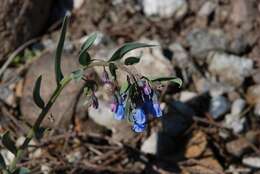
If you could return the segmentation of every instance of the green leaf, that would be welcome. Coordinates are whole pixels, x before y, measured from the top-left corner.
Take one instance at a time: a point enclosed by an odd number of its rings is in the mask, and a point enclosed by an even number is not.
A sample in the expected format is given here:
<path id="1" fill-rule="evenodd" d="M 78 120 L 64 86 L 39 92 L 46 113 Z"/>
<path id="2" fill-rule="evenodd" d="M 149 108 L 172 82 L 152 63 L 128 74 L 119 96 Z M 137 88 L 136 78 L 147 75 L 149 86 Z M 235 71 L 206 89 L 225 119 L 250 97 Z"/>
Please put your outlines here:
<path id="1" fill-rule="evenodd" d="M 71 77 L 73 80 L 80 81 L 82 79 L 84 71 L 82 70 L 84 69 L 79 69 L 77 70 L 72 72 Z"/>
<path id="2" fill-rule="evenodd" d="M 90 64 L 91 60 L 91 58 L 89 54 L 87 53 L 89 52 L 84 51 L 86 52 L 81 52 L 79 56 L 79 61 L 80 65 L 85 66 Z"/>
<path id="3" fill-rule="evenodd" d="M 115 61 L 120 59 L 128 52 L 135 49 L 139 48 L 148 47 L 152 47 L 157 45 L 152 45 L 141 43 L 127 43 L 121 47 L 116 51 L 115 52 L 109 60 L 110 61 Z"/>
<path id="4" fill-rule="evenodd" d="M 114 78 L 116 80 L 117 79 L 116 72 L 117 68 L 115 64 L 113 63 L 109 63 L 109 69 L 111 74 Z"/>
<path id="5" fill-rule="evenodd" d="M 22 167 L 17 169 L 13 172 L 11 173 L 13 174 L 29 174 L 31 172 L 28 168 Z"/>
<path id="6" fill-rule="evenodd" d="M 127 92 L 125 91 L 129 88 L 129 84 L 130 83 L 126 82 L 122 84 L 120 88 L 120 94 L 125 93 L 123 92 Z"/>
<path id="7" fill-rule="evenodd" d="M 81 51 L 79 52 L 84 52 L 88 50 L 93 44 L 97 37 L 97 33 L 94 33 L 92 34 L 88 37 L 84 43 L 81 48 Z"/>
<path id="8" fill-rule="evenodd" d="M 0 170 L 5 169 L 6 169 L 6 165 L 3 157 L 0 153 Z"/>
<path id="9" fill-rule="evenodd" d="M 132 65 L 138 63 L 139 63 L 140 59 L 141 58 L 135 57 L 128 57 L 127 59 L 126 57 L 124 64 L 127 65 Z"/>
<path id="10" fill-rule="evenodd" d="M 176 83 L 180 86 L 178 87 L 181 87 L 183 82 L 182 81 L 180 78 L 176 77 L 159 77 L 161 78 L 157 78 L 150 81 L 155 82 L 160 82 L 169 81 L 175 83 Z"/>
<path id="11" fill-rule="evenodd" d="M 45 105 L 45 104 L 42 98 L 41 99 L 40 91 L 42 78 L 41 74 L 37 79 L 35 83 L 35 85 L 33 91 L 33 98 L 35 103 L 38 107 L 43 109 Z"/>
<path id="12" fill-rule="evenodd" d="M 71 14 L 67 14 L 64 19 L 62 26 L 61 32 L 58 44 L 56 51 L 55 58 L 55 71 L 56 81 L 57 85 L 60 85 L 60 82 L 63 78 L 63 76 L 61 68 L 61 57 L 62 53 L 65 40 L 67 28 L 68 26 L 70 15 Z"/>
<path id="13" fill-rule="evenodd" d="M 17 151 L 17 149 L 15 145 L 15 143 L 11 138 L 8 130 L 3 136 L 2 139 L 2 144 L 11 152 L 16 155 Z"/>

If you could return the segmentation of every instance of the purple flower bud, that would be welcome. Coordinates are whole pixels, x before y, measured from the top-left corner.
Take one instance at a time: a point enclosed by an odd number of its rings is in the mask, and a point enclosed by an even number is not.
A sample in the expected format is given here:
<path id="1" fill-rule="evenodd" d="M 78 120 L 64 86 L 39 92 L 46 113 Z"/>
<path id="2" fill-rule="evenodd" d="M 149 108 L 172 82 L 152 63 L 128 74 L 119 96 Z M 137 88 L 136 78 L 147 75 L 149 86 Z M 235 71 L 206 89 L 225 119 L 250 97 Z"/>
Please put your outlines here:
<path id="1" fill-rule="evenodd" d="M 121 104 L 119 104 L 116 109 L 116 114 L 115 112 L 114 118 L 117 120 L 123 120 L 125 116 L 125 112 L 124 114 L 125 111 L 124 106 Z"/>
<path id="2" fill-rule="evenodd" d="M 102 74 L 101 77 L 102 82 L 105 83 L 106 83 L 110 82 L 108 73 L 107 72 L 105 68 L 105 66 Z"/>
<path id="3" fill-rule="evenodd" d="M 133 130 L 134 131 L 138 133 L 143 132 L 145 130 L 146 126 L 146 124 L 134 124 L 132 128 Z"/>
<path id="4" fill-rule="evenodd" d="M 140 108 L 136 108 L 133 115 L 134 122 L 138 124 L 142 124 L 146 123 L 146 116 L 144 110 Z"/>
<path id="5" fill-rule="evenodd" d="M 92 107 L 96 109 L 97 109 L 99 105 L 98 100 L 94 93 L 93 92 L 92 99 Z"/>
<path id="6" fill-rule="evenodd" d="M 111 105 L 111 110 L 112 112 L 116 112 L 117 106 L 118 105 L 114 102 L 115 103 L 111 103 L 111 104 L 110 107 Z"/>
<path id="7" fill-rule="evenodd" d="M 143 87 L 143 90 L 145 94 L 146 95 L 150 95 L 152 91 L 149 85 L 149 83 L 148 85 L 146 81 Z"/>

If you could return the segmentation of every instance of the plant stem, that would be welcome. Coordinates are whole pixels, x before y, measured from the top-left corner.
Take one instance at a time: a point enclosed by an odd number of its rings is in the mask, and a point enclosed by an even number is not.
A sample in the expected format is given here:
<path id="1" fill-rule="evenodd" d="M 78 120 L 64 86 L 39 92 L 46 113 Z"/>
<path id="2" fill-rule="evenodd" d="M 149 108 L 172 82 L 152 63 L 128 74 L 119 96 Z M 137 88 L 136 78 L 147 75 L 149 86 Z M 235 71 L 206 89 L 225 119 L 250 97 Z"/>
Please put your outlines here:
<path id="1" fill-rule="evenodd" d="M 46 105 L 42 110 L 37 119 L 35 122 L 35 123 L 28 133 L 21 147 L 19 148 L 15 157 L 10 165 L 9 171 L 10 170 L 12 173 L 16 168 L 17 163 L 19 163 L 23 155 L 25 150 L 32 139 L 34 137 L 35 133 L 40 126 L 43 120 L 54 103 L 61 92 L 64 88 L 72 79 L 70 76 L 68 76 L 64 78 L 56 88 L 51 97 Z"/>

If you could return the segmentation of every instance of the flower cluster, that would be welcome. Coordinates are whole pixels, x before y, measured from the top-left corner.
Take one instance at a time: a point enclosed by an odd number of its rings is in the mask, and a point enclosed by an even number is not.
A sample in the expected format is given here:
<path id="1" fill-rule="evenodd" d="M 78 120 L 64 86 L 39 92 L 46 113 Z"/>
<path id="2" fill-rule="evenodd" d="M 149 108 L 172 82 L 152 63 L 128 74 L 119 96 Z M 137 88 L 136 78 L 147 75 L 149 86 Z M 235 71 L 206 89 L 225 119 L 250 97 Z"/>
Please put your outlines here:
<path id="1" fill-rule="evenodd" d="M 130 117 L 130 119 L 133 123 L 132 129 L 136 132 L 143 132 L 145 129 L 147 125 L 148 117 L 150 115 L 157 118 L 162 116 L 162 112 L 158 101 L 157 98 L 156 92 L 151 88 L 147 80 L 141 80 L 137 83 L 129 84 L 127 90 L 121 94 L 119 94 L 115 95 L 113 103 L 111 105 L 111 110 L 115 113 L 114 117 L 118 120 L 122 120 L 126 118 L 126 117 Z"/>

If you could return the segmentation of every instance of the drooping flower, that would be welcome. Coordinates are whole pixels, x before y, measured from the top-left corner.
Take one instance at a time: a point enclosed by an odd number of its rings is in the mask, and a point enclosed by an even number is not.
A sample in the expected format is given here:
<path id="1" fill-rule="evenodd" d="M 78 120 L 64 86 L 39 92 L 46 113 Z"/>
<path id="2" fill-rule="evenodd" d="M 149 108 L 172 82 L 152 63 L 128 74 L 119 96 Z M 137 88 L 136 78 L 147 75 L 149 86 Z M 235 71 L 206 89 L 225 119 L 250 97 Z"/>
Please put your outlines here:
<path id="1" fill-rule="evenodd" d="M 123 120 L 125 116 L 125 110 L 123 104 L 118 104 L 116 110 L 114 117 L 116 120 Z"/>
<path id="2" fill-rule="evenodd" d="M 152 115 L 156 117 L 161 117 L 162 115 L 162 111 L 160 107 L 160 104 L 156 102 L 154 103 L 153 104 L 153 111 Z"/>
<path id="3" fill-rule="evenodd" d="M 142 108 L 136 108 L 133 115 L 133 119 L 135 123 L 140 124 L 145 124 L 147 119 L 144 111 Z"/>
<path id="4" fill-rule="evenodd" d="M 155 117 L 160 117 L 162 116 L 162 112 L 160 106 L 160 104 L 156 101 L 154 101 L 150 99 L 149 99 L 145 101 L 144 107 L 147 114 L 150 114 L 154 116 Z"/>
<path id="5" fill-rule="evenodd" d="M 146 82 L 144 82 L 143 89 L 145 95 L 149 95 L 153 92 L 152 91 L 148 83 Z"/>
<path id="6" fill-rule="evenodd" d="M 132 126 L 133 131 L 137 132 L 138 133 L 143 132 L 146 128 L 146 124 L 135 124 L 137 123 L 133 124 L 133 128 Z"/>

